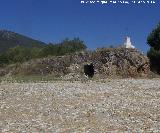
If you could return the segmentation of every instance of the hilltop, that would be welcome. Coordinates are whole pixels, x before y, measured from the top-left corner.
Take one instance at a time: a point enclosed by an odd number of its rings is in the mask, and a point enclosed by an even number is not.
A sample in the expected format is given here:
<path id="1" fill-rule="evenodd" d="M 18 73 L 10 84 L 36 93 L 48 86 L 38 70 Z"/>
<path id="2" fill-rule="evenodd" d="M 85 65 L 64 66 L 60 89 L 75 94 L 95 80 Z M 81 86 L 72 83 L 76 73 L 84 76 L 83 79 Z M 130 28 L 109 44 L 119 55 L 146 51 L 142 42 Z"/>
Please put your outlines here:
<path id="1" fill-rule="evenodd" d="M 10 48 L 12 48 L 19 45 L 20 46 L 26 47 L 29 48 L 37 47 L 37 48 L 41 47 L 45 45 L 45 43 L 31 38 L 26 36 L 22 35 L 21 34 L 6 30 L 0 30 L 0 53 L 4 53 L 5 52 Z"/>
<path id="2" fill-rule="evenodd" d="M 100 78 L 113 77 L 118 77 L 116 76 L 125 77 L 146 77 L 148 74 L 150 69 L 149 66 L 149 61 L 147 57 L 139 52 L 139 51 L 135 49 L 116 48 L 113 48 L 109 49 L 104 49 L 93 51 L 89 51 L 77 52 L 72 54 L 68 54 L 63 56 L 55 56 L 44 58 L 38 59 L 34 59 L 27 62 L 25 62 L 21 64 L 17 64 L 9 66 L 0 70 L 0 75 L 2 76 L 7 74 L 16 75 L 38 75 L 42 76 L 47 75 L 51 75 L 54 77 L 74 78 L 78 76 L 80 78 L 84 76 L 84 68 L 87 64 L 88 65 L 92 68 L 91 64 L 93 64 L 95 73 L 94 72 L 94 77 Z M 91 70 L 86 70 L 89 71 Z"/>

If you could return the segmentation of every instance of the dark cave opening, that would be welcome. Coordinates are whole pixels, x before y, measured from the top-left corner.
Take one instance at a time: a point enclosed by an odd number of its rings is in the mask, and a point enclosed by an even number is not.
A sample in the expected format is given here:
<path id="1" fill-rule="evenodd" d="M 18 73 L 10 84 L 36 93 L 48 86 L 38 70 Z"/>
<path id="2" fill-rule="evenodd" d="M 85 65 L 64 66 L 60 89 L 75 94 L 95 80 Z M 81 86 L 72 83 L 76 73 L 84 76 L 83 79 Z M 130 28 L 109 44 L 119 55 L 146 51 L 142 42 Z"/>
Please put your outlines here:
<path id="1" fill-rule="evenodd" d="M 84 66 L 84 74 L 90 78 L 92 78 L 94 75 L 94 66 L 92 62 L 91 64 L 87 65 L 89 64 L 85 65 Z"/>

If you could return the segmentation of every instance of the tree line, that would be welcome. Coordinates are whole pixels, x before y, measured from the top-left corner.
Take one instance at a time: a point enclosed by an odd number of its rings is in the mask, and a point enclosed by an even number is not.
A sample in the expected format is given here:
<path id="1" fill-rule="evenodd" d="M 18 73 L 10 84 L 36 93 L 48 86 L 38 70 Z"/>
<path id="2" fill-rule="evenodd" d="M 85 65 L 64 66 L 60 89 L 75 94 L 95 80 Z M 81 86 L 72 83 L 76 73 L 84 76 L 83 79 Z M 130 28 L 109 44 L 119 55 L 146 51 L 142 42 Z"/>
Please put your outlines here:
<path id="1" fill-rule="evenodd" d="M 147 42 L 150 47 L 150 49 L 147 53 L 148 58 L 149 56 L 150 62 L 150 66 L 152 71 L 157 73 L 160 74 L 160 22 L 151 32 L 148 36 L 147 38 Z"/>
<path id="2" fill-rule="evenodd" d="M 50 56 L 59 56 L 67 54 L 72 53 L 79 51 L 84 50 L 87 48 L 83 41 L 78 38 L 75 38 L 71 40 L 70 39 L 66 39 L 59 43 L 55 44 L 51 43 L 41 48 L 28 48 L 20 46 L 17 46 L 10 49 L 4 53 L 2 54 L 0 54 L 0 66 L 2 66 L 8 64 L 17 63 L 21 63 L 30 60 L 30 59 L 47 57 Z M 148 36 L 147 39 L 147 43 L 150 47 L 149 52 L 148 50 L 147 55 L 150 60 L 150 66 L 152 71 L 160 74 L 160 22 L 151 32 Z"/>
<path id="3" fill-rule="evenodd" d="M 50 43 L 47 45 L 43 47 L 39 48 L 27 48 L 22 46 L 18 46 L 11 48 L 4 53 L 2 54 L 0 54 L 0 66 L 9 65 L 7 64 L 21 63 L 27 61 L 31 59 L 40 58 L 51 56 L 61 56 L 63 55 L 72 53 L 84 50 L 87 48 L 83 41 L 78 38 L 73 38 L 75 39 L 66 39 L 61 42 L 56 44 Z"/>

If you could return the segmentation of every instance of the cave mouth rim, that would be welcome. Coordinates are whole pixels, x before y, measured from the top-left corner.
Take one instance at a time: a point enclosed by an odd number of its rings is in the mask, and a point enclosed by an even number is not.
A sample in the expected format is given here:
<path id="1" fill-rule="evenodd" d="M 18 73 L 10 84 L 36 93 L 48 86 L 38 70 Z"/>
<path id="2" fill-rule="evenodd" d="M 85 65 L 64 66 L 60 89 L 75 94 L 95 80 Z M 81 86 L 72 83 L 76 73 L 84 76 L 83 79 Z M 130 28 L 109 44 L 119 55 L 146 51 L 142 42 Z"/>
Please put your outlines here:
<path id="1" fill-rule="evenodd" d="M 86 63 L 88 64 L 84 64 L 84 75 L 90 78 L 94 78 L 93 77 L 95 73 L 94 67 L 93 63 Z"/>

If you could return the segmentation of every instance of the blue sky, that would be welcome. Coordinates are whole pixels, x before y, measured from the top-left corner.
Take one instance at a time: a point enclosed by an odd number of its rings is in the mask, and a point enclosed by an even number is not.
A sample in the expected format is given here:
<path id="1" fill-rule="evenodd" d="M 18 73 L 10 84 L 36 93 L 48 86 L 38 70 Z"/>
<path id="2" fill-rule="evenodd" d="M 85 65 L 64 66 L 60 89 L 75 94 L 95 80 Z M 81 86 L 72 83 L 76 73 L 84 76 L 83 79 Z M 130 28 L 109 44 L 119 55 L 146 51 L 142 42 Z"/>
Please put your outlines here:
<path id="1" fill-rule="evenodd" d="M 147 36 L 160 20 L 160 14 L 159 16 L 160 7 L 160 3 L 156 1 L 156 4 L 137 4 L 133 5 L 115 4 L 81 4 L 81 0 L 0 0 L 0 29 L 5 29 L 20 33 L 39 40 L 43 41 L 47 43 L 52 42 L 57 42 L 61 41 L 66 38 L 71 38 L 78 37 L 85 42 L 89 49 L 93 49 L 99 47 L 106 47 L 110 45 L 114 45 L 123 44 L 125 36 L 130 35 L 134 45 L 139 49 L 145 53 L 149 47 L 147 46 L 146 41 Z"/>

